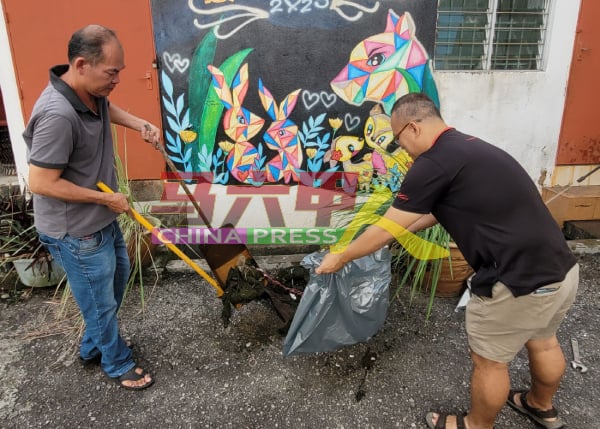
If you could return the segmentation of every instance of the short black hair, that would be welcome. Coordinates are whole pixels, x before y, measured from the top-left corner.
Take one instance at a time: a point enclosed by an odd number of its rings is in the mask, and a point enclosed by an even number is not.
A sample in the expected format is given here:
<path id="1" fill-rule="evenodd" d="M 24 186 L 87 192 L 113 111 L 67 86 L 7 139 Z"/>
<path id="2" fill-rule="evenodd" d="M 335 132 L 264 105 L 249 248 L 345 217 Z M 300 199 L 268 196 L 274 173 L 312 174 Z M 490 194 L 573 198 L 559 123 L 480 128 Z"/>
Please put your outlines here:
<path id="1" fill-rule="evenodd" d="M 83 57 L 94 65 L 102 61 L 104 58 L 103 48 L 105 44 L 113 40 L 118 40 L 116 33 L 112 30 L 103 26 L 102 25 L 89 25 L 78 30 L 73 34 L 68 44 L 68 59 L 70 64 L 76 57 Z"/>
<path id="2" fill-rule="evenodd" d="M 392 108 L 392 115 L 397 114 L 401 115 L 404 118 L 416 118 L 425 119 L 431 117 L 442 119 L 439 109 L 430 97 L 423 93 L 417 92 L 409 93 L 399 98 L 394 104 Z"/>

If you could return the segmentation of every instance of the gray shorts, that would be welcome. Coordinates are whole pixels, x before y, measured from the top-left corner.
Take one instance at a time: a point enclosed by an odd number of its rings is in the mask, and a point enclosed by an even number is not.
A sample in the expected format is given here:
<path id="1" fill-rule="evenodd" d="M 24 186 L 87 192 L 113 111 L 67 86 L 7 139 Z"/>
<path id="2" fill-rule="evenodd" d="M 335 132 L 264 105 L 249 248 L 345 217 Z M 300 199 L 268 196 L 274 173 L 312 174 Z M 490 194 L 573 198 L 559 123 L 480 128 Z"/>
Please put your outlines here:
<path id="1" fill-rule="evenodd" d="M 498 282 L 494 285 L 491 298 L 473 295 L 467 304 L 466 313 L 466 328 L 469 345 L 473 352 L 489 360 L 500 362 L 510 362 L 526 343 L 532 339 L 544 339 L 553 337 L 575 298 L 578 287 L 579 277 L 579 265 L 575 264 L 563 281 L 547 285 L 528 295 L 518 297 L 514 297 L 508 288 L 502 283 Z"/>

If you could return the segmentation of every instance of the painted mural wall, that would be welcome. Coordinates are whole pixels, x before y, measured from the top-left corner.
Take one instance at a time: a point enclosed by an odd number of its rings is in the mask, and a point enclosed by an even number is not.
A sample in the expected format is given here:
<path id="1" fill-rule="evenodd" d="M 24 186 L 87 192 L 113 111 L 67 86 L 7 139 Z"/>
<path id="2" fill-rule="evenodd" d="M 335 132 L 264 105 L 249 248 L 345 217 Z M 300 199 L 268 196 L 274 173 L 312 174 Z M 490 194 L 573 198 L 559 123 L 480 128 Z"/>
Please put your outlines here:
<path id="1" fill-rule="evenodd" d="M 161 94 L 166 147 L 178 170 L 194 174 L 202 190 L 196 191 L 215 222 L 271 226 L 329 226 L 332 222 L 331 214 L 334 210 L 352 209 L 358 195 L 369 194 L 376 186 L 396 191 L 411 160 L 393 141 L 389 115 L 395 100 L 408 92 L 425 92 L 439 104 L 439 98 L 430 63 L 435 31 L 436 0 L 355 1 L 345 0 L 200 0 L 179 1 L 153 0 L 152 6 L 157 54 L 160 59 Z M 231 195 L 230 205 L 224 200 Z"/>
<path id="2" fill-rule="evenodd" d="M 483 138 L 507 151 L 522 164 L 535 182 L 542 186 L 564 186 L 589 171 L 588 166 L 558 169 L 555 163 L 580 4 L 580 0 L 550 2 L 543 70 L 527 72 L 467 72 L 433 71 L 443 115 L 448 123 L 466 132 Z M 337 12 L 324 11 L 327 21 L 339 17 L 344 23 L 331 32 L 319 27 L 289 29 L 288 52 L 261 50 L 258 58 L 258 41 L 263 41 L 266 46 L 287 46 L 262 31 L 276 18 L 255 19 L 236 33 L 238 38 L 243 33 L 246 40 L 237 39 L 238 49 L 227 51 L 222 48 L 234 39 L 218 40 L 215 65 L 219 67 L 223 59 L 240 49 L 252 48 L 254 52 L 248 56 L 250 89 L 245 102 L 253 101 L 257 113 L 263 111 L 256 87 L 258 77 L 263 77 L 264 84 L 274 96 L 283 98 L 293 90 L 301 88 L 314 93 L 317 88 L 300 83 L 296 86 L 292 83 L 308 76 L 321 77 L 323 91 L 334 92 L 328 84 L 348 61 L 351 49 L 361 40 L 383 31 L 389 8 L 401 15 L 405 9 L 410 12 L 415 23 L 417 38 L 430 54 L 431 42 L 424 29 L 433 27 L 434 14 L 424 16 L 433 0 L 380 2 L 376 12 L 369 12 L 378 2 L 358 0 L 351 2 L 328 2 L 352 20 L 346 20 Z M 173 95 L 183 96 L 182 104 L 189 107 L 187 59 L 191 60 L 197 46 L 209 30 L 194 26 L 195 19 L 203 17 L 191 11 L 187 0 L 154 1 L 153 21 L 161 66 L 159 73 L 166 71 L 174 86 Z M 25 83 L 18 81 L 6 23 L 3 18 L 0 22 L 0 51 L 8 53 L 0 59 L 0 84 L 6 110 L 14 156 L 21 186 L 27 174 L 25 145 L 22 139 L 25 115 L 22 110 L 20 94 Z M 286 185 L 253 187 L 255 196 L 263 191 L 265 201 L 280 202 L 281 216 L 295 216 L 311 222 L 328 217 L 326 210 L 317 216 L 314 210 L 318 199 L 341 200 L 321 195 L 307 197 L 301 202 L 311 210 L 299 213 L 295 201 L 298 186 Z M 214 211 L 215 223 L 226 217 L 219 209 L 229 214 L 233 199 L 239 205 L 246 204 L 235 185 L 226 186 L 214 184 L 206 192 L 210 198 L 219 192 L 219 204 Z M 373 102 L 365 102 L 362 107 L 338 102 L 323 122 L 325 127 L 333 113 L 358 112 L 365 118 Z M 256 210 L 261 221 L 270 222 L 264 209 L 265 202 L 255 203 L 256 198 L 252 198 L 241 220 L 248 223 L 247 213 Z M 237 1 L 209 2 L 198 0 L 196 6 L 208 9 L 236 5 Z M 238 27 L 244 16 L 221 23 L 221 32 Z M 247 5 L 268 11 L 272 1 L 265 0 Z M 309 32 L 315 35 L 308 46 L 302 45 L 302 34 Z M 181 56 L 171 58 L 171 72 L 162 59 L 166 53 Z M 290 10 L 291 14 L 306 8 L 309 3 L 304 0 Z M 580 185 L 597 185 L 600 176 L 594 175 Z M 292 115 L 302 115 L 302 98 L 310 95 L 301 94 L 299 103 Z M 351 132 L 346 129 L 336 132 L 360 136 L 359 128 Z M 276 79 L 266 79 L 266 72 L 279 72 Z M 115 7 L 108 5 L 114 16 L 121 14 Z M 302 61 L 318 71 L 309 73 Z M 5 17 L 5 2 L 0 2 L 0 10 Z M 320 71 L 332 64 L 327 76 Z M 128 43 L 126 50 L 135 49 L 135 43 Z M 328 111 L 319 99 L 321 112 Z M 274 190 L 268 195 L 264 192 L 265 187 Z M 229 14 L 219 14 L 213 21 Z M 290 19 L 286 14 L 277 19 Z M 297 56 L 301 48 L 304 58 Z M 338 31 L 347 30 L 343 37 Z M 318 101 L 313 93 L 312 102 Z"/>

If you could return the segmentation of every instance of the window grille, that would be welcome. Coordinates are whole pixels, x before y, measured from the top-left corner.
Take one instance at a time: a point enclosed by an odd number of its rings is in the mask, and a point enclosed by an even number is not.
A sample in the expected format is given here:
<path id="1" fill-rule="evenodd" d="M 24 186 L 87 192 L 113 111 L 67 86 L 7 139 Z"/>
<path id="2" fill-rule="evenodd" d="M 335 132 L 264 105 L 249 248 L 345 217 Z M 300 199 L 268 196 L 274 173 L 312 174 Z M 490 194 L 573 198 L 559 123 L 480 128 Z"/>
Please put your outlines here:
<path id="1" fill-rule="evenodd" d="M 542 66 L 542 57 L 546 32 L 549 4 L 549 0 L 438 0 L 438 9 L 434 59 L 435 68 L 439 70 L 540 70 Z"/>

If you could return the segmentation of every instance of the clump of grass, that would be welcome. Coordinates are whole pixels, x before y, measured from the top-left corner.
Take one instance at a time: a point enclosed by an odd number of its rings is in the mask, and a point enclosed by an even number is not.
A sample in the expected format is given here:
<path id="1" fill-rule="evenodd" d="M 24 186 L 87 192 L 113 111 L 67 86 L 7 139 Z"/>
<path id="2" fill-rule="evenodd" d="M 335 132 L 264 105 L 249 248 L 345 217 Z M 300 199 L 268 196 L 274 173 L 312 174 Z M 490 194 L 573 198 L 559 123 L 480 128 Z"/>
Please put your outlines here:
<path id="1" fill-rule="evenodd" d="M 125 241 L 128 247 L 128 251 L 130 258 L 131 270 L 125 292 L 125 297 L 135 285 L 139 285 L 139 292 L 141 307 L 141 311 L 144 312 L 146 304 L 146 292 L 144 280 L 144 274 L 148 271 L 154 271 L 155 277 L 152 286 L 155 286 L 158 282 L 159 278 L 152 252 L 149 247 L 149 232 L 127 213 L 123 213 L 117 219 Z M 126 164 L 127 159 L 123 162 L 118 153 L 118 142 L 117 129 L 113 125 L 113 139 L 115 158 L 115 167 L 117 179 L 118 192 L 123 193 L 128 199 L 130 207 L 134 207 L 136 203 L 132 195 Z M 127 145 L 126 134 L 124 134 L 124 140 L 125 156 L 127 156 Z M 150 267 L 146 270 L 143 263 L 149 258 L 150 262 Z M 147 207 L 142 208 L 142 215 L 148 217 Z M 160 221 L 154 217 L 155 227 L 160 227 Z"/>

